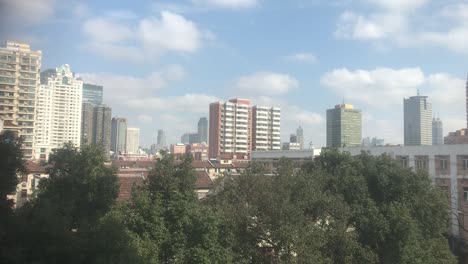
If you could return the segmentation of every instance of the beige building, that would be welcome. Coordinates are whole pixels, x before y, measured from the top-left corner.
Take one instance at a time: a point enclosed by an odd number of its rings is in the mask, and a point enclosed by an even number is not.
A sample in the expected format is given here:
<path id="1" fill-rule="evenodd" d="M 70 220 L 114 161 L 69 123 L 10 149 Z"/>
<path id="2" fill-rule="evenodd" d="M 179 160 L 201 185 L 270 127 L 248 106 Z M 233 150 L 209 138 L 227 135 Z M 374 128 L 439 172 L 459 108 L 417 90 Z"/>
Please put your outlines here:
<path id="1" fill-rule="evenodd" d="M 7 41 L 5 46 L 0 48 L 0 117 L 8 123 L 18 127 L 20 135 L 24 137 L 24 155 L 26 159 L 31 159 L 34 154 L 34 141 L 36 93 L 40 82 L 40 74 L 42 51 L 32 51 L 28 44 L 10 41 Z M 4 129 L 9 129 L 6 125 Z"/>
<path id="2" fill-rule="evenodd" d="M 16 189 L 16 193 L 8 198 L 13 199 L 15 208 L 18 208 L 23 206 L 31 197 L 35 191 L 38 187 L 40 181 L 45 178 L 48 178 L 49 176 L 44 167 L 32 161 L 27 161 L 25 165 L 26 169 L 26 173 L 22 175 L 18 175 L 19 179 L 19 182 Z"/>

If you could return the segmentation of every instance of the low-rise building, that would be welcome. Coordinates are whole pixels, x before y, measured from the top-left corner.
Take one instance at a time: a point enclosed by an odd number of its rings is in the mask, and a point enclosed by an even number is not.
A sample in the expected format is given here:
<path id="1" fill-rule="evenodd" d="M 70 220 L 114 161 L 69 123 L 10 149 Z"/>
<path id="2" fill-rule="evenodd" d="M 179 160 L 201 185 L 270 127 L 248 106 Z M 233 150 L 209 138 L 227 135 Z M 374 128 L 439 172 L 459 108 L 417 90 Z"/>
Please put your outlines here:
<path id="1" fill-rule="evenodd" d="M 22 174 L 23 175 L 18 175 L 19 181 L 16 189 L 16 193 L 8 198 L 13 199 L 14 203 L 14 207 L 19 208 L 23 206 L 31 197 L 38 186 L 40 181 L 45 178 L 49 178 L 49 175 L 44 167 L 39 164 L 29 160 L 25 162 L 26 173 Z"/>
<path id="2" fill-rule="evenodd" d="M 315 149 L 311 148 L 313 149 L 295 150 L 269 151 L 253 151 L 251 156 L 252 158 L 252 162 L 263 165 L 266 170 L 266 173 L 275 173 L 277 170 L 279 162 L 282 158 L 287 158 L 291 160 L 294 164 L 295 168 L 300 168 L 302 164 L 313 159 L 313 157 L 320 155 L 322 149 Z"/>
<path id="3" fill-rule="evenodd" d="M 444 139 L 444 144 L 468 144 L 468 134 L 467 129 L 462 129 L 454 132 L 450 132 Z"/>

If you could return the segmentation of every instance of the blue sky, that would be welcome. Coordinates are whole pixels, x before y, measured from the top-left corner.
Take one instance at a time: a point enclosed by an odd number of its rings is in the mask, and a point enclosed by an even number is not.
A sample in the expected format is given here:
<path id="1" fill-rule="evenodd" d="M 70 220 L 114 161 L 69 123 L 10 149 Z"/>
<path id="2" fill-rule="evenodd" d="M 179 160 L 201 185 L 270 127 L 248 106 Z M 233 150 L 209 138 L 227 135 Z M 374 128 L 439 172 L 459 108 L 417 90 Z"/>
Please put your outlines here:
<path id="1" fill-rule="evenodd" d="M 113 1 L 0 0 L 0 41 L 9 39 L 29 42 L 33 49 L 43 50 L 43 69 L 56 67 L 67 62 L 84 81 L 104 85 L 106 104 L 112 106 L 114 115 L 128 118 L 131 126 L 141 128 L 141 145 L 147 146 L 155 142 L 158 128 L 166 130 L 169 142 L 178 142 L 182 133 L 195 131 L 198 118 L 207 115 L 209 102 L 236 97 L 250 98 L 253 104 L 280 106 L 282 110 L 282 138 L 285 142 L 298 125 L 303 126 L 306 141 L 320 147 L 325 144 L 325 111 L 344 100 L 363 111 L 363 136 L 382 137 L 389 143 L 403 143 L 402 97 L 415 95 L 418 88 L 433 104 L 433 112 L 444 121 L 444 133 L 465 127 L 465 83 L 468 70 L 468 3 L 464 1 L 440 0 L 248 0 Z"/>

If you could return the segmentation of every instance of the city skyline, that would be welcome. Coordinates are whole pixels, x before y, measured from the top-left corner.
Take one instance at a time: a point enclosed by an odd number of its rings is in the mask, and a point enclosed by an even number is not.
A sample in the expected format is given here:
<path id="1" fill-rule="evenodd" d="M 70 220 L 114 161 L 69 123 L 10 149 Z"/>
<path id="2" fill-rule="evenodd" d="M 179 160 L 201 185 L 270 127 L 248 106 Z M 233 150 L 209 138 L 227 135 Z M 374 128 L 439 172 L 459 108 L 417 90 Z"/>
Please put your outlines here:
<path id="1" fill-rule="evenodd" d="M 249 0 L 250 5 L 215 5 L 216 1 L 175 1 L 170 5 L 145 1 L 135 3 L 115 3 L 112 8 L 105 9 L 97 3 L 76 1 L 64 2 L 38 0 L 36 4 L 47 7 L 32 20 L 27 9 L 14 1 L 8 14 L 2 13 L 2 22 L 12 27 L 2 29 L 0 42 L 10 39 L 30 43 L 32 50 L 43 50 L 42 70 L 68 63 L 85 82 L 104 86 L 104 102 L 114 110 L 114 115 L 128 118 L 130 126 L 141 127 L 143 147 L 156 142 L 156 130 L 162 126 L 167 132 L 168 142 L 176 142 L 184 132 L 191 131 L 193 120 L 208 113 L 208 103 L 234 97 L 246 97 L 255 104 L 281 107 L 283 115 L 282 130 L 282 142 L 288 141 L 288 137 L 300 124 L 304 129 L 304 142 L 313 142 L 316 147 L 325 146 L 326 108 L 342 101 L 355 105 L 363 111 L 363 137 L 373 137 L 379 134 L 387 143 L 403 144 L 403 111 L 402 98 L 414 95 L 418 89 L 432 101 L 434 109 L 444 121 L 444 131 L 449 132 L 466 127 L 464 89 L 466 81 L 466 71 L 467 29 L 459 11 L 468 5 L 460 3 L 442 3 L 435 1 L 418 1 L 411 5 L 381 0 L 360 2 L 353 4 L 343 1 L 338 4 L 327 1 L 315 1 L 311 3 Z M 184 34 L 174 34 L 174 39 L 163 39 L 156 37 L 158 32 L 173 32 L 178 25 Z M 384 14 L 391 18 L 401 18 L 400 23 L 384 23 L 375 19 L 375 14 Z M 446 32 L 431 27 L 435 23 L 446 26 Z M 10 21 L 21 17 L 26 22 L 21 25 Z M 286 14 L 294 14 L 294 19 L 280 19 Z M 275 30 L 280 27 L 296 29 L 291 31 Z M 450 36 L 457 37 L 453 42 L 444 41 Z M 71 25 L 75 27 L 75 31 L 63 30 Z M 433 23 L 417 23 L 416 18 Z M 153 49 L 144 49 L 145 44 L 152 44 Z"/>

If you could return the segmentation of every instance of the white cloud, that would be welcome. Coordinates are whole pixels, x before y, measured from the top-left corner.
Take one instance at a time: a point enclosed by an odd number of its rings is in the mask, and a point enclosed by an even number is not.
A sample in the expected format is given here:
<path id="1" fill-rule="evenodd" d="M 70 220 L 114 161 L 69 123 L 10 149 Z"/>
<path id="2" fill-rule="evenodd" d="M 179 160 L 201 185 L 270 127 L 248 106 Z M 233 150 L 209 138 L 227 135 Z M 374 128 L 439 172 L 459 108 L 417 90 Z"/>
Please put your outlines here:
<path id="1" fill-rule="evenodd" d="M 339 16 L 335 33 L 336 38 L 370 41 L 378 46 L 387 45 L 395 45 L 399 47 L 424 46 L 433 46 L 446 48 L 456 52 L 468 54 L 468 4 L 462 4 L 450 5 L 444 4 L 437 10 L 426 8 L 428 0 L 415 0 L 411 1 L 403 0 L 364 0 L 368 4 L 364 11 L 358 12 L 346 10 Z"/>
<path id="2" fill-rule="evenodd" d="M 240 91 L 264 95 L 277 95 L 286 93 L 291 90 L 296 88 L 299 86 L 299 82 L 293 77 L 289 75 L 285 74 L 270 72 L 257 72 L 250 75 L 242 76 L 235 80 L 235 88 Z"/>
<path id="3" fill-rule="evenodd" d="M 139 19 L 131 14 L 119 12 L 113 15 L 91 18 L 84 22 L 82 29 L 88 39 L 85 49 L 100 55 L 106 56 L 111 58 L 127 60 L 135 62 L 148 61 L 152 61 L 167 52 L 192 53 L 197 51 L 202 45 L 208 31 L 202 30 L 193 22 L 180 15 L 166 11 L 162 11 L 159 17 L 148 17 Z"/>
<path id="4" fill-rule="evenodd" d="M 304 62 L 313 63 L 317 62 L 317 59 L 315 55 L 311 53 L 297 53 L 286 56 L 285 55 L 285 59 L 289 61 Z"/>
<path id="5" fill-rule="evenodd" d="M 147 97 L 152 96 L 154 92 L 166 87 L 173 81 L 179 81 L 183 79 L 186 71 L 179 65 L 170 65 L 158 71 L 155 71 L 143 77 L 138 77 L 125 75 L 121 75 L 109 73 L 77 73 L 77 75 L 83 79 L 85 83 L 90 83 L 104 85 L 105 103 L 112 104 L 118 103 L 129 100 L 129 99 Z"/>
<path id="6" fill-rule="evenodd" d="M 54 14 L 55 10 L 55 0 L 33 0 L 35 1 L 27 0 L 0 0 L 0 22 L 5 23 L 4 25 L 15 25 L 19 23 L 23 23 L 32 24 L 40 22 L 50 17 Z"/>
<path id="7" fill-rule="evenodd" d="M 396 70 L 388 68 L 379 68 L 370 71 L 364 70 L 357 70 L 351 71 L 345 68 L 340 69 L 336 69 L 323 75 L 321 79 L 321 84 L 330 89 L 338 95 L 343 96 L 346 101 L 350 100 L 359 103 L 376 106 L 383 106 L 401 103 L 404 97 L 416 94 L 416 88 L 424 83 L 425 79 L 424 74 L 420 68 L 407 68 Z"/>
<path id="8" fill-rule="evenodd" d="M 239 9 L 244 8 L 250 8 L 255 6 L 259 4 L 257 0 L 192 0 L 193 3 L 198 5 L 214 7 L 223 8 Z"/>

